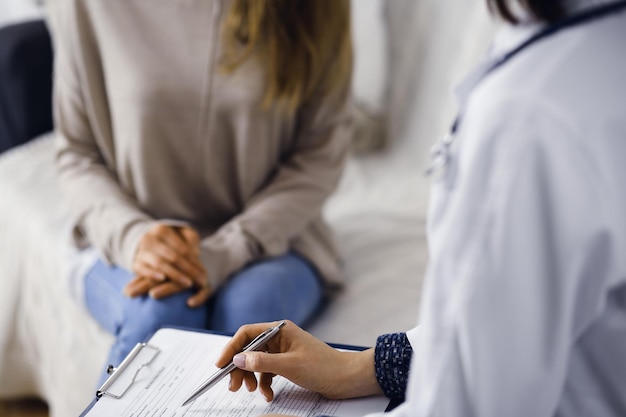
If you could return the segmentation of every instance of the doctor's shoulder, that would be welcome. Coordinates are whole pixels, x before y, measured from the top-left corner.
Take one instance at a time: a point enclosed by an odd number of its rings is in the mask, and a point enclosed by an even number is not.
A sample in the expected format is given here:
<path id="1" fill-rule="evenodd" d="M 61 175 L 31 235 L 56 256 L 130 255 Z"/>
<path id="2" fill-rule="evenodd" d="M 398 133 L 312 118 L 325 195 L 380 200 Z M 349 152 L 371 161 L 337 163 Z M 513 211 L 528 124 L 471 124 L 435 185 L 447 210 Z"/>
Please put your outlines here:
<path id="1" fill-rule="evenodd" d="M 621 33 L 626 39 L 626 18 L 623 22 L 607 20 L 594 26 L 577 28 L 539 43 L 494 72 L 476 87 L 468 101 L 467 112 L 463 119 L 462 136 L 473 136 L 474 146 L 493 151 L 499 146 L 526 145 L 545 145 L 551 147 L 581 147 L 592 153 L 600 150 L 596 147 L 620 132 L 623 136 L 626 123 L 626 96 L 623 92 L 623 76 L 626 72 L 626 51 L 616 33 Z M 606 132 L 609 127 L 613 132 Z"/>

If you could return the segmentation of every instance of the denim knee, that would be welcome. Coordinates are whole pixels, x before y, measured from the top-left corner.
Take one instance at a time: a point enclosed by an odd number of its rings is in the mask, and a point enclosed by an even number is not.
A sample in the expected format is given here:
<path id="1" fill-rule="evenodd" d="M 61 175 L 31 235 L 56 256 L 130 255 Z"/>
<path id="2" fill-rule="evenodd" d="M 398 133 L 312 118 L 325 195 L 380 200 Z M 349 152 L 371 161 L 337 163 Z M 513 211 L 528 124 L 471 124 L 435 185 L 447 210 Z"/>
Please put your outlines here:
<path id="1" fill-rule="evenodd" d="M 288 254 L 283 257 L 262 261 L 247 268 L 234 276 L 220 291 L 215 297 L 213 310 L 211 316 L 211 328 L 217 330 L 228 332 L 232 332 L 245 323 L 289 319 L 299 324 L 307 320 L 316 310 L 321 303 L 322 293 L 320 280 L 314 268 L 298 255 Z"/>
<path id="2" fill-rule="evenodd" d="M 169 326 L 195 328 L 204 329 L 206 325 L 206 306 L 195 308 L 188 307 L 186 303 L 188 298 L 193 294 L 190 290 L 158 300 L 148 296 L 137 297 L 129 300 L 125 310 L 123 320 L 118 337 L 131 337 L 138 340 L 133 341 L 138 342 L 144 339 L 161 327 Z"/>

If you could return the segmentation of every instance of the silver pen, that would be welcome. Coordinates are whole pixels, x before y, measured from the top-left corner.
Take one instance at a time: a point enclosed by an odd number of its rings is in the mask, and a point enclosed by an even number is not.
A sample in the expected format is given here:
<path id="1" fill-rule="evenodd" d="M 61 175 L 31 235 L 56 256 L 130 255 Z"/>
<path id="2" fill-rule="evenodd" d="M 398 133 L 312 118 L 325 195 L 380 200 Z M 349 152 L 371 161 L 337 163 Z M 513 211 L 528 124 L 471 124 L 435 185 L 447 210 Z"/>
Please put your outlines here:
<path id="1" fill-rule="evenodd" d="M 203 394 L 215 385 L 236 368 L 236 367 L 232 360 L 229 364 L 221 368 L 197 388 L 185 402 L 180 406 L 182 407 L 193 401 Z M 252 340 L 249 344 L 245 346 L 242 352 L 248 352 L 257 350 L 266 344 L 269 340 L 275 336 L 278 332 L 287 322 L 282 321 L 275 326 L 267 329 Z"/>

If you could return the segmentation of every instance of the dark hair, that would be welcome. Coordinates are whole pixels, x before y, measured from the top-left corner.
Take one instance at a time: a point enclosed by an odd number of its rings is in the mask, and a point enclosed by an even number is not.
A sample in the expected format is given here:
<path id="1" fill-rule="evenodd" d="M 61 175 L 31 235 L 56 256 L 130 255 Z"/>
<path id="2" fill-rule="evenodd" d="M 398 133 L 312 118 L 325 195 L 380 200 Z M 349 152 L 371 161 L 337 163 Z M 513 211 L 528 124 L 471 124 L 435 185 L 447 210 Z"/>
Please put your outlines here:
<path id="1" fill-rule="evenodd" d="M 561 19 L 565 16 L 563 0 L 513 0 L 517 2 L 520 6 L 530 12 L 533 16 L 542 21 L 552 23 Z M 519 23 L 519 19 L 512 10 L 511 5 L 512 0 L 488 0 L 489 9 L 500 16 L 507 21 L 514 24 Z"/>

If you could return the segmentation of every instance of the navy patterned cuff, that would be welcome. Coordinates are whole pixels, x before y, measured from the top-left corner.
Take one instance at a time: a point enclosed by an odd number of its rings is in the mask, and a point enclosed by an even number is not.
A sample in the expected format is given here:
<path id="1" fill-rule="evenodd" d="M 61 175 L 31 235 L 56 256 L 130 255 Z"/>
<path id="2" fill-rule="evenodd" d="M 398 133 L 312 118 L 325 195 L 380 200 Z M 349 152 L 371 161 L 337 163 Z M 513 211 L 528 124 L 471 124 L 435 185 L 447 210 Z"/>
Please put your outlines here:
<path id="1" fill-rule="evenodd" d="M 407 386 L 410 364 L 413 350 L 405 333 L 398 333 L 396 334 L 389 334 L 380 336 L 377 340 L 375 351 L 375 369 L 378 382 L 385 396 L 391 399 L 400 400 L 404 400 Z"/>

